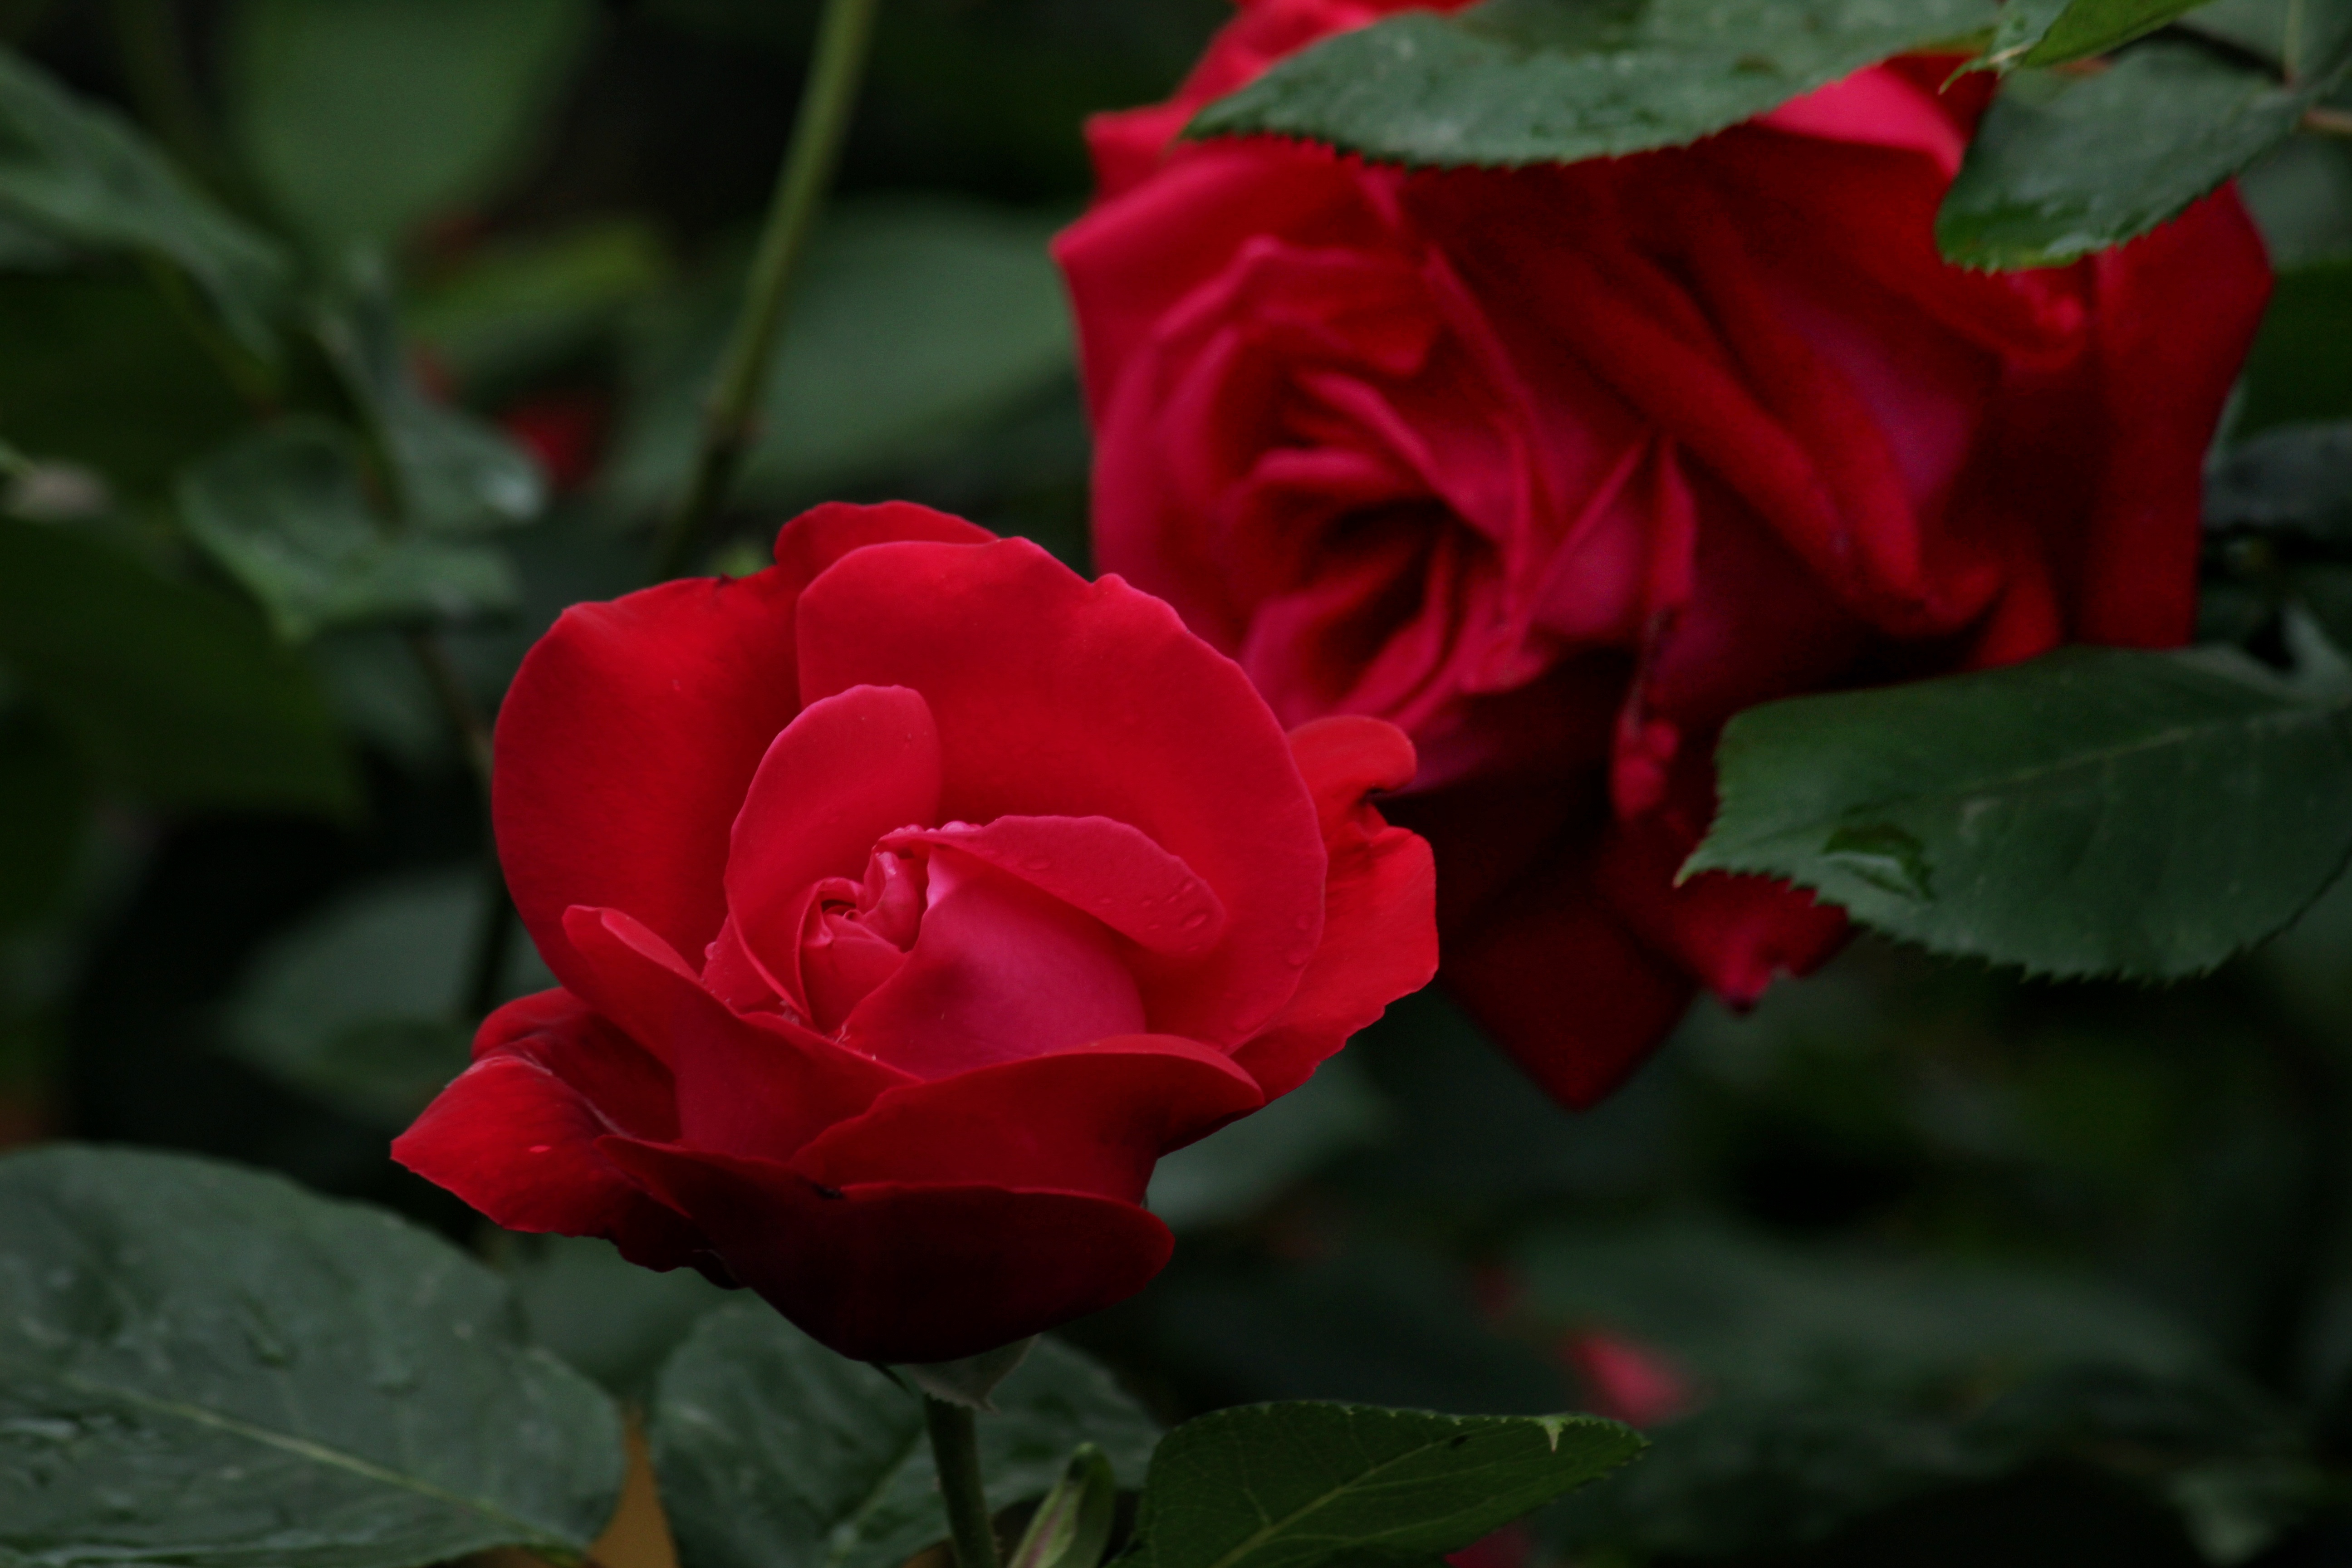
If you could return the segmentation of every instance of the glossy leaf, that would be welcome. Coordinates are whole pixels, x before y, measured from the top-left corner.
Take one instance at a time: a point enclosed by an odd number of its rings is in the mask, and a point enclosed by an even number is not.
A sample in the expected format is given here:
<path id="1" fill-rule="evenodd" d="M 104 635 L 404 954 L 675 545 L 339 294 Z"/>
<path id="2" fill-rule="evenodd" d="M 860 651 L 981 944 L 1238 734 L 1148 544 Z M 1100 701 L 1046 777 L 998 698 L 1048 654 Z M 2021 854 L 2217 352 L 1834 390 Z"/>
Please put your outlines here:
<path id="1" fill-rule="evenodd" d="M 201 1563 L 217 1568 L 404 1568 L 500 1545 L 524 1545 L 568 1562 L 583 1551 L 612 1512 L 624 1470 L 621 1424 L 613 1404 L 577 1373 L 519 1342 L 512 1303 L 495 1276 L 446 1243 L 377 1209 L 320 1198 L 278 1177 L 179 1155 L 58 1145 L 0 1161 L 0 1562 L 44 1565 Z"/>
<path id="2" fill-rule="evenodd" d="M 594 18 L 585 0 L 245 0 L 231 12 L 226 41 L 231 128 L 272 204 L 327 257 L 339 259 L 350 247 L 400 240 L 420 221 L 485 196 L 516 170 Z"/>
<path id="3" fill-rule="evenodd" d="M 308 671 L 244 608 L 223 595 L 166 579 L 95 540 L 58 529 L 0 518 L 0 660 L 20 679 L 25 692 L 71 741 L 93 776 L 110 787 L 165 805 L 276 807 L 342 814 L 355 805 L 355 782 L 325 705 Z"/>
<path id="4" fill-rule="evenodd" d="M 1452 16 L 1411 12 L 1336 37 L 1279 63 L 1254 82 L 1201 111 L 1186 132 L 1194 136 L 1269 133 L 1323 142 L 1372 159 L 1416 166 L 1514 165 L 1611 156 L 1685 143 L 1742 121 L 1878 60 L 1925 47 L 1964 39 L 1994 24 L 1996 8 L 1983 0 L 1490 0 Z"/>
<path id="5" fill-rule="evenodd" d="M 2284 926 L 2337 875 L 2352 847 L 2352 738 L 2344 695 L 2294 687 L 2234 655 L 2071 648 L 2010 668 L 1764 705 L 1734 718 L 1718 750 L 1720 815 L 1685 871 L 1735 870 L 1790 879 L 1878 929 L 1943 952 L 2019 965 L 2032 974 L 2166 979 L 2203 972 Z"/>
<path id="6" fill-rule="evenodd" d="M 1978 64 L 2003 70 L 2022 67 L 2046 67 L 2101 54 L 2144 35 L 2203 4 L 2208 0 L 2011 0 L 2004 7 L 1991 43 Z"/>
<path id="7" fill-rule="evenodd" d="M 2151 40 L 2087 78 L 2022 73 L 2010 79 L 1987 114 L 1937 216 L 1937 243 L 1949 260 L 1978 268 L 2019 268 L 2061 265 L 2130 239 L 2177 216 L 2288 137 L 2352 64 L 2352 10 L 2331 11 L 2329 30 L 2315 35 L 2311 71 L 2289 86 L 2264 72 L 2188 43 Z"/>
<path id="8" fill-rule="evenodd" d="M 538 516 L 546 503 L 546 484 L 535 463 L 494 426 L 465 411 L 428 397 L 411 371 L 380 268 L 357 267 L 354 286 L 339 306 L 320 312 L 319 339 L 374 429 L 394 470 L 395 500 L 404 522 L 427 532 L 457 534 L 520 525 Z"/>
<path id="9" fill-rule="evenodd" d="M 761 1303 L 744 1302 L 707 1316 L 660 1375 L 649 1418 L 654 1459 L 682 1560 L 697 1568 L 892 1568 L 947 1532 L 927 1447 L 921 1400 L 882 1373 L 817 1345 Z M 982 1468 L 991 1503 L 1001 1508 L 1041 1496 L 1055 1485 L 1076 1444 L 1093 1441 L 1129 1486 L 1140 1480 L 1158 1434 L 1154 1424 L 1087 1359 L 1047 1338 L 992 1395 L 999 1412 L 979 1421 Z"/>
<path id="10" fill-rule="evenodd" d="M 520 590 L 509 563 L 496 550 L 390 530 L 376 515 L 363 489 L 356 447 L 341 431 L 318 420 L 297 419 L 260 432 L 194 468 L 180 484 L 181 510 L 189 533 L 261 604 L 283 637 L 297 642 L 326 628 L 379 623 L 408 623 L 509 610 L 516 605 Z"/>
<path id="11" fill-rule="evenodd" d="M 1645 1445 L 1631 1428 L 1593 1416 L 1456 1416 L 1318 1402 L 1242 1406 L 1201 1416 L 1169 1434 L 1154 1456 L 1137 1521 L 1137 1543 L 1127 1559 L 1139 1568 L 1307 1568 L 1340 1562 L 1423 1562 L 1465 1546 L 1631 1460 Z"/>
<path id="12" fill-rule="evenodd" d="M 275 343 L 270 321 L 287 278 L 287 265 L 275 247 L 198 192 L 125 119 L 110 109 L 80 100 L 22 57 L 0 47 L 0 216 L 70 248 L 149 254 L 163 258 L 194 281 L 226 326 L 248 349 L 268 353 Z"/>

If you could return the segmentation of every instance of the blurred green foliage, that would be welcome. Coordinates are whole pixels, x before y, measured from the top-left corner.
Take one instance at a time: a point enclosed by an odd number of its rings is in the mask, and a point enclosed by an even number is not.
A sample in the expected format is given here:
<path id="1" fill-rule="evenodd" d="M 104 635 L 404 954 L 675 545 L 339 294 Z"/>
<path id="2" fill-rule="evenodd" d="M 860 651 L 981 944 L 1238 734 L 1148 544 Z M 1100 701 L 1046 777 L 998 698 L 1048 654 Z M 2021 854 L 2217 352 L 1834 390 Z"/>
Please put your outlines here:
<path id="1" fill-rule="evenodd" d="M 467 749 L 528 644 L 566 604 L 636 586 L 785 135 L 815 6 L 807 0 L 225 0 L 0 4 L 0 1139 L 55 1134 L 214 1152 L 395 1206 L 482 1248 L 509 1278 L 532 1338 L 635 1400 L 691 1333 L 671 1399 L 734 1379 L 730 1336 L 767 1334 L 698 1279 L 629 1269 L 602 1245 L 497 1236 L 386 1160 L 385 1133 L 464 1058 L 466 991 L 545 984 L 527 951 L 483 953 L 483 821 Z M 1869 941 L 1742 1019 L 1706 1005 L 1621 1096 L 1580 1118 L 1552 1108 L 1439 997 L 1408 1000 L 1293 1100 L 1165 1163 L 1153 1196 L 1184 1243 L 1150 1291 L 1075 1330 L 1164 1419 L 1261 1398 L 1338 1397 L 1502 1415 L 1585 1405 L 1649 1430 L 1647 1458 L 1537 1521 L 1529 1550 L 1558 1563 L 2339 1563 L 2352 1553 L 2352 894 L 2340 886 L 2285 934 L 2210 976 L 2168 989 L 2041 984 Z M 1228 8 L 1211 0 L 891 0 L 834 209 L 799 290 L 755 456 L 710 563 L 749 569 L 793 508 L 830 496 L 929 500 L 1083 561 L 1087 450 L 1060 290 L 1042 245 L 1088 197 L 1082 117 L 1164 94 Z M 2336 451 L 2352 407 L 2352 147 L 2305 136 L 2261 155 L 2245 185 L 2283 273 L 2218 466 L 2210 626 L 2281 666 L 2291 625 L 2352 629 Z M 2181 21 L 2245 48 L 2280 36 L 2284 0 L 2216 0 Z"/>

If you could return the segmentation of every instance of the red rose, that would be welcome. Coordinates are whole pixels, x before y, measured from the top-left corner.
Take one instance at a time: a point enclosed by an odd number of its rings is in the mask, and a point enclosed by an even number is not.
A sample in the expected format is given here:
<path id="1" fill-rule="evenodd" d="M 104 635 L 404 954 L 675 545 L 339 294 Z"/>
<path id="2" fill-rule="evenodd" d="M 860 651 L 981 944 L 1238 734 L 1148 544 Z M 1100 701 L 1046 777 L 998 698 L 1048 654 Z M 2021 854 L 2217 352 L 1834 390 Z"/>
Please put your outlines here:
<path id="1" fill-rule="evenodd" d="M 690 1263 L 752 1289 L 824 1343 L 858 1359 L 925 1363 L 976 1353 L 1127 1297 L 1162 1267 L 1171 1238 L 1140 1203 L 1155 1159 L 1284 1093 L 1435 966 L 1429 850 L 1364 802 L 1412 774 L 1412 746 L 1389 724 L 1351 718 L 1284 732 L 1240 670 L 1185 630 L 1170 608 L 1112 577 L 1090 585 L 1036 548 L 917 506 L 822 507 L 782 530 L 774 567 L 742 580 L 686 580 L 569 611 L 524 661 L 499 719 L 494 807 L 502 862 L 524 921 L 563 987 L 508 1005 L 483 1026 L 472 1065 L 395 1144 L 395 1157 L 511 1228 L 610 1237 L 632 1260 L 659 1268 Z"/>
<path id="2" fill-rule="evenodd" d="M 2191 631 L 2201 459 L 2268 289 L 2263 251 L 2234 195 L 2223 192 L 2139 242 L 2068 268 L 1989 276 L 1945 265 L 1932 221 L 1990 88 L 1980 76 L 1942 91 L 1952 60 L 1895 60 L 1690 147 L 1575 165 L 1413 173 L 1272 139 L 1171 144 L 1189 114 L 1291 49 L 1401 6 L 1331 0 L 1247 0 L 1175 101 L 1093 123 L 1102 200 L 1056 244 L 1078 311 L 1097 447 L 1094 514 L 1102 563 L 1171 601 L 1197 632 L 1240 660 L 1286 724 L 1329 713 L 1380 714 L 1414 734 L 1423 771 L 1391 812 L 1436 845 L 1447 983 L 1541 1083 L 1575 1105 L 1605 1095 L 1670 1029 L 1700 983 L 1740 1005 L 1836 948 L 1843 917 L 1780 883 L 1716 875 L 1673 883 L 1712 815 L 1714 740 L 1733 712 L 1783 696 L 2019 660 L 2069 640 L 2165 647 Z"/>

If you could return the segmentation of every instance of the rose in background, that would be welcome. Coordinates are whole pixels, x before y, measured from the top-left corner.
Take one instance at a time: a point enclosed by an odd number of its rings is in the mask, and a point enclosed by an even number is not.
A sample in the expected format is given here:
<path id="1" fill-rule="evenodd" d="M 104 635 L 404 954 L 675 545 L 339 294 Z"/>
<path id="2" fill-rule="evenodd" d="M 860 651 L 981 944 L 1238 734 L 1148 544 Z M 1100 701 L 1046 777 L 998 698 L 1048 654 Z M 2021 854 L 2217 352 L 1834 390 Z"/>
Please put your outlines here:
<path id="1" fill-rule="evenodd" d="M 1055 246 L 1076 308 L 1097 444 L 1094 519 L 1099 563 L 1173 603 L 1197 632 L 1239 660 L 1286 724 L 1328 714 L 1379 714 L 1412 732 L 1422 770 L 1393 812 L 1436 845 L 1446 983 L 1550 1093 L 1578 1106 L 1603 1097 L 1656 1046 L 1702 984 L 1738 1005 L 1836 949 L 1844 919 L 1785 884 L 1717 875 L 1674 880 L 1714 811 L 1713 744 L 1732 713 L 1773 698 L 2018 661 L 2071 640 L 2157 647 L 2186 640 L 2195 611 L 2200 463 L 2269 288 L 2263 250 L 2234 194 L 2224 191 L 2140 241 L 2065 269 L 1988 276 L 1943 264 L 1932 224 L 1991 87 L 1948 58 L 1893 60 L 1691 147 L 1559 167 L 1409 172 L 1271 138 L 1191 144 L 1171 140 L 1195 110 L 1320 37 L 1409 7 L 1386 0 L 1248 0 L 1172 101 L 1092 123 L 1100 200 Z"/>
<path id="2" fill-rule="evenodd" d="M 927 1363 L 982 1352 L 1132 1294 L 1166 1262 L 1171 1235 L 1140 1204 L 1155 1159 L 1291 1089 L 1390 1001 L 1425 984 L 1436 966 L 1430 850 L 1365 802 L 1414 773 L 1411 743 L 1385 721 L 1340 717 L 1285 732 L 1240 670 L 1186 630 L 1168 605 L 1110 578 L 1090 585 L 1035 547 L 913 505 L 820 508 L 782 530 L 774 567 L 740 580 L 686 580 L 569 611 L 524 661 L 499 717 L 494 808 L 500 857 L 524 922 L 563 987 L 509 1004 L 483 1025 L 473 1064 L 395 1144 L 395 1157 L 512 1229 L 609 1237 L 632 1261 L 747 1285 L 828 1346 L 859 1359 Z"/>

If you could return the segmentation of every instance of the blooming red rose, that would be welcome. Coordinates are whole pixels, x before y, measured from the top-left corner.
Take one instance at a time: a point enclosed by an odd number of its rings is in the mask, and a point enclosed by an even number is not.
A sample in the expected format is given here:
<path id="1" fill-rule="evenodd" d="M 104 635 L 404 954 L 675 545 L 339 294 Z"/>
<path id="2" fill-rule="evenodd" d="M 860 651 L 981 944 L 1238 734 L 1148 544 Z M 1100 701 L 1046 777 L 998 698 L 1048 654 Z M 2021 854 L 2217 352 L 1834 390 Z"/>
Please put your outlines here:
<path id="1" fill-rule="evenodd" d="M 607 1237 L 646 1266 L 692 1265 L 755 1290 L 822 1342 L 859 1359 L 925 1363 L 988 1350 L 1132 1294 L 1165 1263 L 1171 1238 L 1140 1203 L 1155 1159 L 1282 1094 L 1435 967 L 1429 849 L 1365 803 L 1414 771 L 1411 744 L 1385 722 L 1342 718 L 1285 733 L 1238 668 L 1186 631 L 1168 606 L 1110 577 L 1090 585 L 1035 547 L 916 506 L 819 508 L 782 530 L 774 567 L 741 580 L 684 580 L 569 612 L 526 658 L 499 717 L 494 806 L 501 859 L 522 919 L 563 988 L 510 1003 L 483 1025 L 473 1064 L 394 1145 L 395 1157 L 511 1228 Z"/>
<path id="2" fill-rule="evenodd" d="M 2261 243 L 2229 192 L 2132 245 L 2067 268 L 1989 276 L 1943 263 L 1932 223 L 1990 88 L 1978 76 L 1944 89 L 1953 60 L 1903 59 L 1871 68 L 1690 147 L 1563 166 L 1409 172 L 1274 139 L 1171 143 L 1192 111 L 1315 38 L 1405 7 L 1392 0 L 1246 0 L 1174 101 L 1094 122 L 1100 202 L 1056 243 L 1078 313 L 1097 450 L 1094 520 L 1102 563 L 1171 601 L 1197 632 L 1240 660 L 1286 724 L 1333 712 L 1386 716 L 1415 736 L 1423 771 L 1391 812 L 1436 845 L 1447 983 L 1538 1079 L 1571 1104 L 1606 1094 L 1670 1028 L 1701 983 L 1739 1005 L 1835 949 L 1843 917 L 1780 883 L 1713 874 L 1674 885 L 1714 810 L 1714 740 L 1730 714 L 1763 700 L 2019 660 L 2068 640 L 2165 647 L 2188 637 L 2195 602 L 2200 461 L 2269 287 Z"/>

